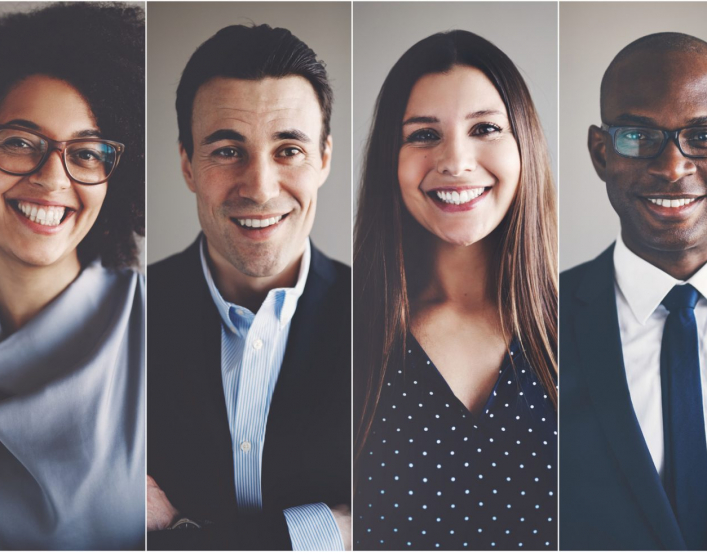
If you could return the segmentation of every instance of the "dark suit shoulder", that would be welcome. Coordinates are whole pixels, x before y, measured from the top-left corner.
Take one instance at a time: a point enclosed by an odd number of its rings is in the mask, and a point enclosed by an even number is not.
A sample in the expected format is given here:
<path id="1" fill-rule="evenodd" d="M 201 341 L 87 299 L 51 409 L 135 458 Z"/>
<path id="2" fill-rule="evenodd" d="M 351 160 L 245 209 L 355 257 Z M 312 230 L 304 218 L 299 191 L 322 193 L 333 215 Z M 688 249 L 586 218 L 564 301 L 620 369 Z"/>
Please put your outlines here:
<path id="1" fill-rule="evenodd" d="M 564 295 L 571 292 L 574 292 L 587 273 L 591 270 L 592 266 L 596 261 L 596 259 L 591 260 L 561 272 L 560 277 L 560 294 Z"/>

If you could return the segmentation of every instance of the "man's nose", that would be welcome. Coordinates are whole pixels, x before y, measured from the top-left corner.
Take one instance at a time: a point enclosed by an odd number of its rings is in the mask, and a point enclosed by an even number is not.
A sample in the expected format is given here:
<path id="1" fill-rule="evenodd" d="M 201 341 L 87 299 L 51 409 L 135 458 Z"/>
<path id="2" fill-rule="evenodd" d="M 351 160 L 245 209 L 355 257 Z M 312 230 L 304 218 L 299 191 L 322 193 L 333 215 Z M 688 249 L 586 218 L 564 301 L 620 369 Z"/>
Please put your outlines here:
<path id="1" fill-rule="evenodd" d="M 274 162 L 268 155 L 258 155 L 251 158 L 243 175 L 243 179 L 239 191 L 241 196 L 249 199 L 258 204 L 264 204 L 279 195 L 280 189 L 278 178 L 278 172 L 274 166 Z"/>
<path id="2" fill-rule="evenodd" d="M 438 173 L 445 175 L 456 177 L 462 176 L 465 172 L 470 172 L 476 169 L 476 160 L 474 146 L 462 137 L 453 136 L 446 139 L 439 150 L 439 156 L 437 160 L 436 169 Z"/>
<path id="3" fill-rule="evenodd" d="M 668 182 L 675 182 L 696 172 L 696 166 L 693 160 L 683 155 L 678 146 L 673 140 L 670 140 L 665 149 L 658 158 L 652 160 L 648 168 L 649 173 L 662 179 Z"/>
<path id="4" fill-rule="evenodd" d="M 37 171 L 30 176 L 30 181 L 35 184 L 43 187 L 48 191 L 55 191 L 71 187 L 71 181 L 64 167 L 62 156 L 62 152 L 55 150 L 49 153 L 48 157 L 38 171 Z"/>

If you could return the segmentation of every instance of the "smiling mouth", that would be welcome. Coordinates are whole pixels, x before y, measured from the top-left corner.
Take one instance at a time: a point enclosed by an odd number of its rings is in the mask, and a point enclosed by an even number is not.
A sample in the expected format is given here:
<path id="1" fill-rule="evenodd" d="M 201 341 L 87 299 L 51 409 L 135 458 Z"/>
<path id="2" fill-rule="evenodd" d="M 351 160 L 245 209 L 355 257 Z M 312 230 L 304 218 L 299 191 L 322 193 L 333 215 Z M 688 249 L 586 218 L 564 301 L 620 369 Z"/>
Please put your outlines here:
<path id="1" fill-rule="evenodd" d="M 32 222 L 43 226 L 54 227 L 58 226 L 64 222 L 76 210 L 63 206 L 51 206 L 20 200 L 10 200 L 9 202 L 15 211 Z"/>
<path id="2" fill-rule="evenodd" d="M 261 229 L 269 227 L 278 224 L 282 220 L 286 218 L 290 213 L 262 219 L 250 218 L 232 218 L 239 226 L 244 228 Z"/>
<path id="3" fill-rule="evenodd" d="M 483 188 L 477 188 L 465 189 L 461 191 L 433 190 L 427 193 L 429 196 L 446 204 L 453 205 L 462 205 L 470 202 L 479 197 L 490 188 L 488 186 Z"/>
<path id="4" fill-rule="evenodd" d="M 650 197 L 646 199 L 650 202 L 661 207 L 674 208 L 679 208 L 684 206 L 689 205 L 698 200 L 702 199 L 701 197 L 679 198 L 654 198 Z"/>

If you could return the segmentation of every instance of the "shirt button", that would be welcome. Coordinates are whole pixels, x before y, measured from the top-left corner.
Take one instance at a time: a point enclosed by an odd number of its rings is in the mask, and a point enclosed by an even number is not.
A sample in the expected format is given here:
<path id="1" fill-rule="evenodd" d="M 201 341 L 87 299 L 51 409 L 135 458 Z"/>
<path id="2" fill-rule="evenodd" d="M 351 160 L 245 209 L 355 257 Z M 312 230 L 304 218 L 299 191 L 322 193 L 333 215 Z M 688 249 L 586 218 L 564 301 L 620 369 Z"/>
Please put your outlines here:
<path id="1" fill-rule="evenodd" d="M 260 339 L 256 339 L 253 343 L 253 347 L 254 349 L 259 350 L 262 348 L 263 344 L 262 340 Z"/>
<path id="2" fill-rule="evenodd" d="M 245 441 L 240 444 L 240 449 L 244 452 L 246 453 L 250 451 L 251 450 L 251 446 L 250 442 L 246 441 Z"/>
<path id="3" fill-rule="evenodd" d="M 244 315 L 244 311 L 241 309 L 237 309 L 236 312 L 237 315 L 242 316 Z"/>

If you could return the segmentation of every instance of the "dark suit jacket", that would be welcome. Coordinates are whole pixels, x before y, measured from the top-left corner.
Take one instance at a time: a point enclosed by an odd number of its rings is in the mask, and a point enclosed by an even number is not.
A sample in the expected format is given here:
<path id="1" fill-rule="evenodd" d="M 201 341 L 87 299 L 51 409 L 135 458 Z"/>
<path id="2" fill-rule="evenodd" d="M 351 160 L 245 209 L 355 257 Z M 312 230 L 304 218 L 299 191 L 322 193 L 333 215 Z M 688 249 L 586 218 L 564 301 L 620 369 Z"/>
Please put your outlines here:
<path id="1" fill-rule="evenodd" d="M 214 522 L 208 529 L 153 532 L 148 535 L 149 549 L 292 549 L 282 509 L 320 501 L 332 506 L 350 502 L 351 474 L 351 439 L 350 268 L 329 259 L 313 247 L 309 274 L 292 321 L 287 346 L 268 417 L 262 464 L 263 514 L 238 515 L 234 487 L 233 453 L 221 376 L 221 321 L 202 273 L 198 240 L 184 252 L 148 267 L 148 471 L 183 517 Z"/>
<path id="2" fill-rule="evenodd" d="M 685 549 L 685 543 L 644 439 L 632 405 L 624 367 L 615 295 L 613 245 L 596 259 L 561 274 L 560 288 L 560 548 L 567 550 L 628 550 Z"/>

